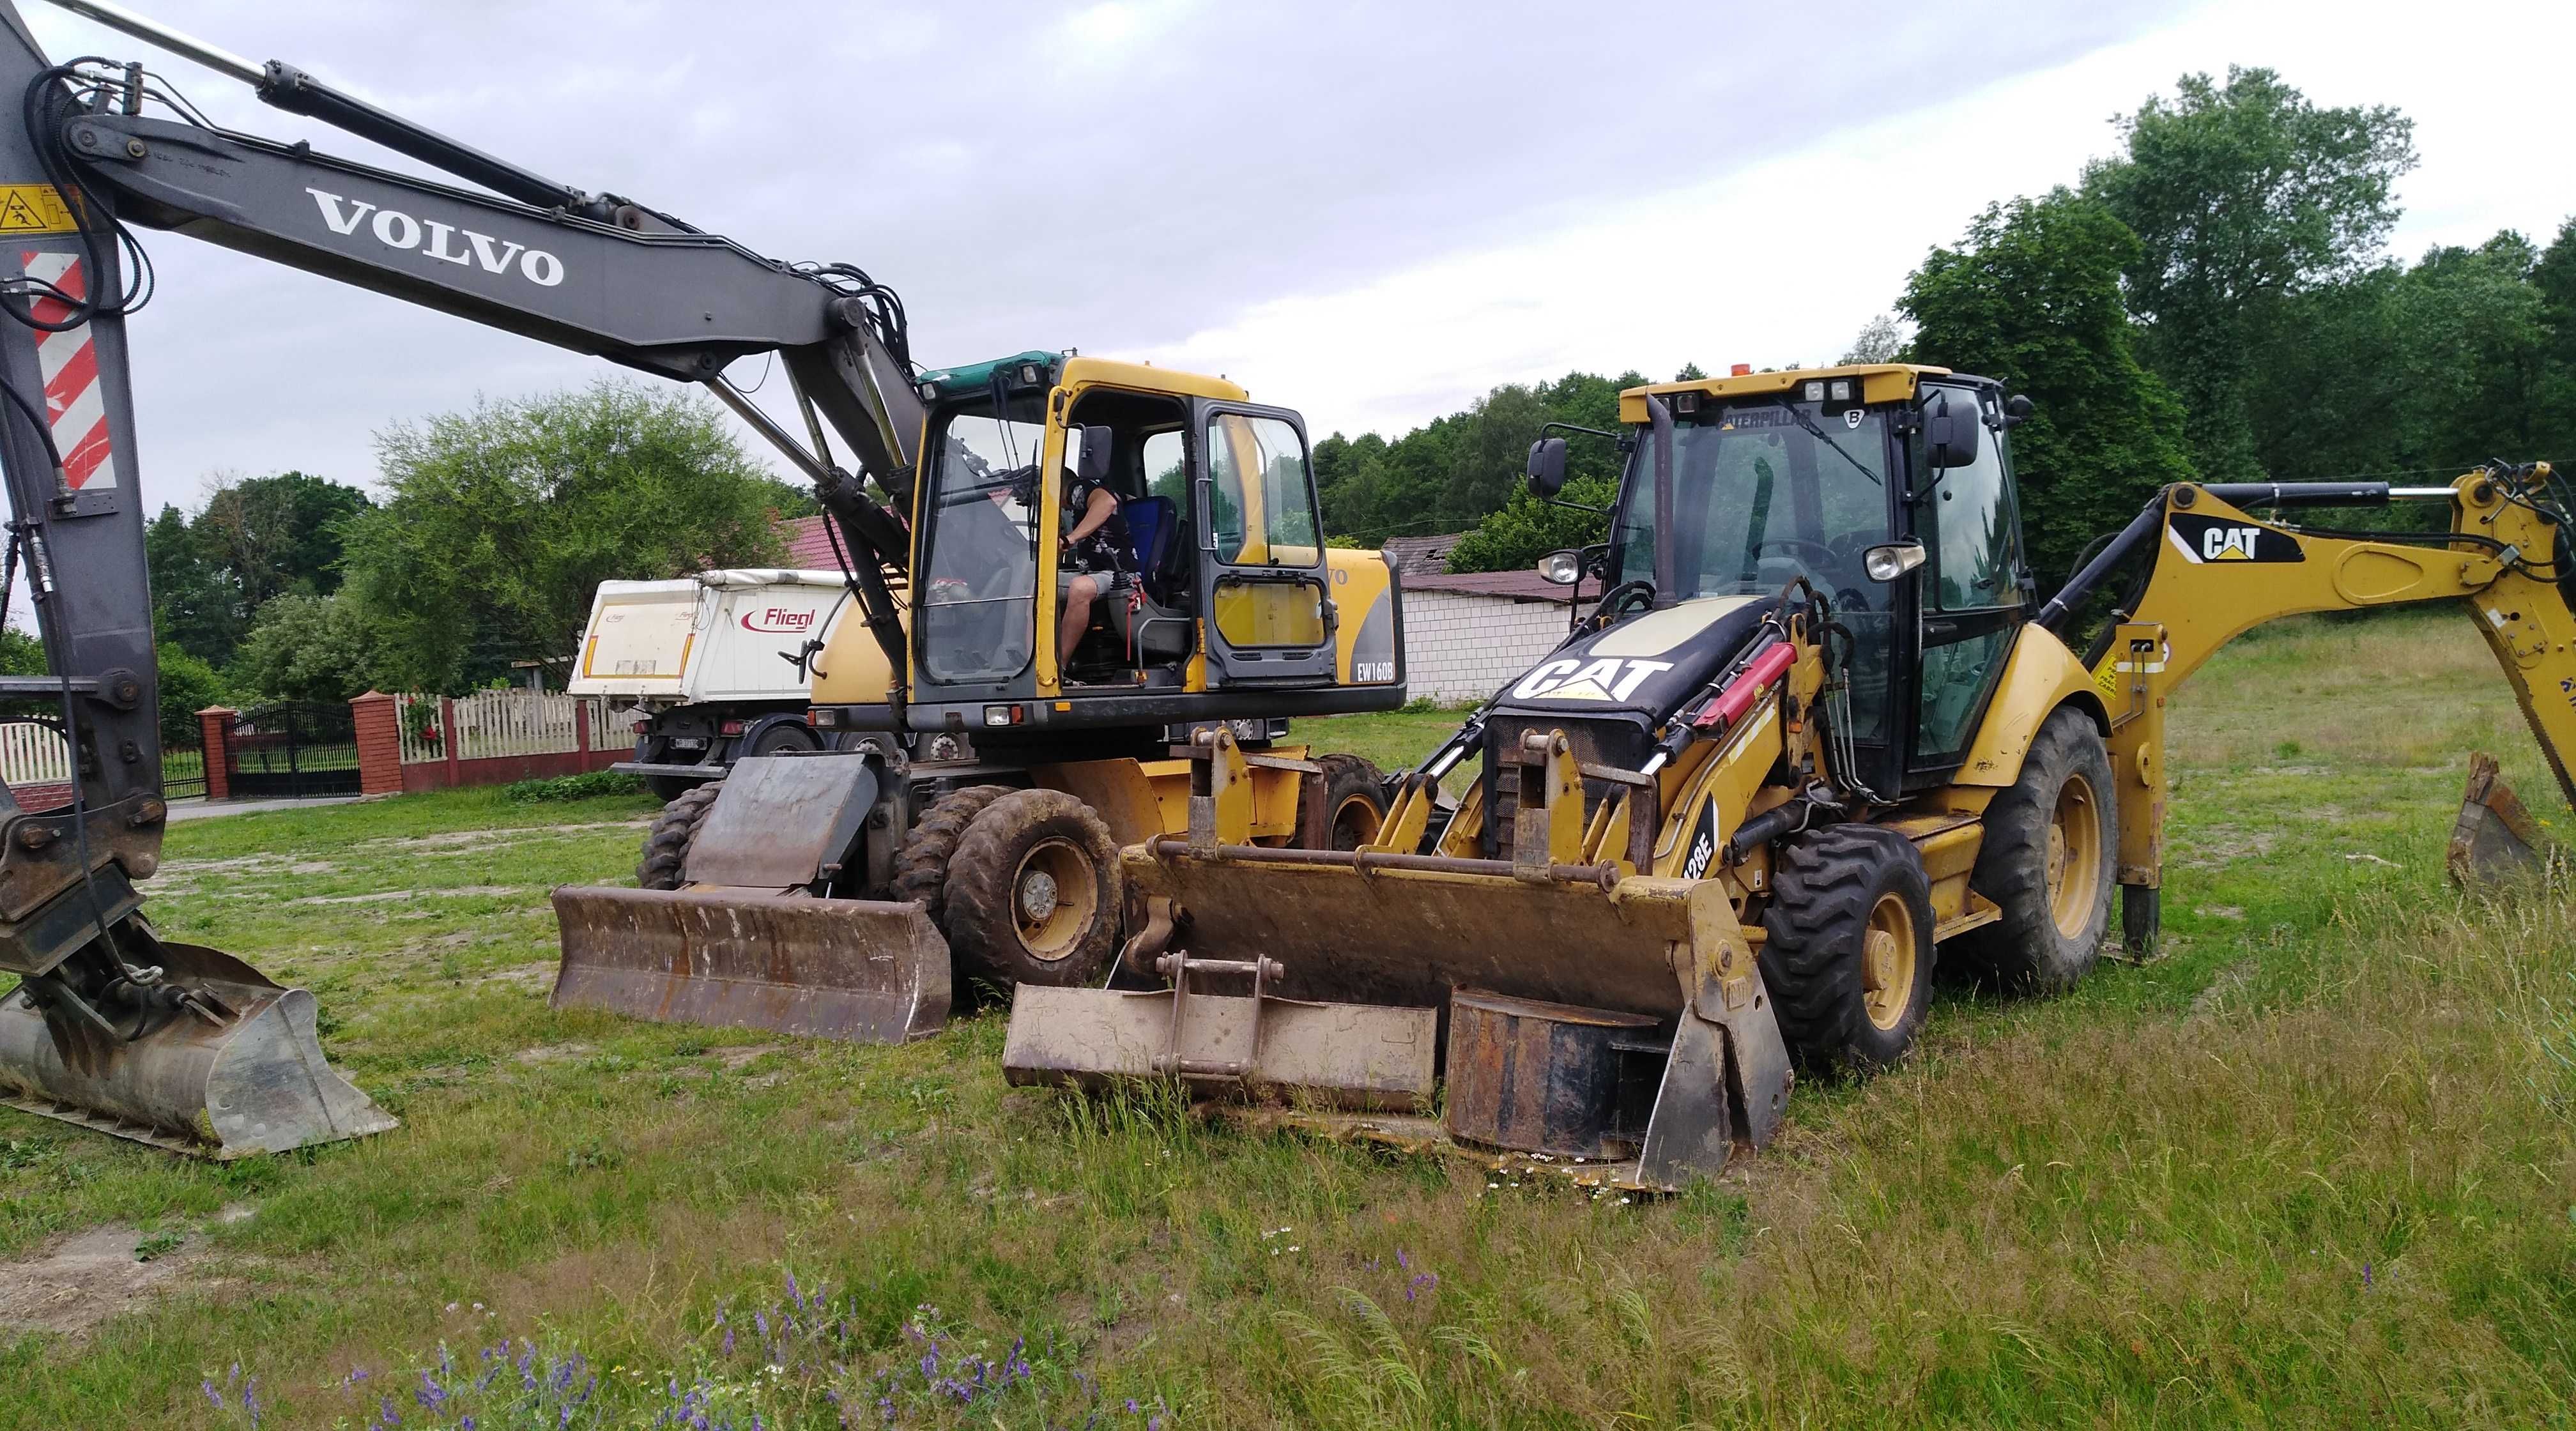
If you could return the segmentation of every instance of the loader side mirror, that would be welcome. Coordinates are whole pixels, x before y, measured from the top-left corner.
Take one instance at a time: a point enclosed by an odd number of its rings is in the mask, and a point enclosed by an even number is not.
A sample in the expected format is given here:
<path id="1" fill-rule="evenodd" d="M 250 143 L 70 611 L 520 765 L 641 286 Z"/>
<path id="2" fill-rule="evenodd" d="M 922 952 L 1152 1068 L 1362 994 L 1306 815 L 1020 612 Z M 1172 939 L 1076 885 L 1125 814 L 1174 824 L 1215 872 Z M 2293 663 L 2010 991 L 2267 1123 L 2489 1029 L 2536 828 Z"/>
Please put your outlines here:
<path id="1" fill-rule="evenodd" d="M 1077 475 L 1084 483 L 1097 486 L 1106 484 L 1111 468 L 1112 429 L 1102 425 L 1089 425 L 1079 429 L 1080 436 Z"/>
<path id="2" fill-rule="evenodd" d="M 2034 409 L 2033 401 L 2026 394 L 2013 394 L 2006 399 L 2003 405 L 2004 423 L 2007 428 L 2016 426 L 2030 417 Z"/>
<path id="3" fill-rule="evenodd" d="M 1532 443 L 1529 449 L 1526 470 L 1528 490 L 1532 496 L 1544 499 L 1555 497 L 1565 483 L 1567 444 L 1563 437 L 1544 437 Z"/>
<path id="4" fill-rule="evenodd" d="M 1953 403 L 1950 393 L 1938 391 L 1922 413 L 1927 465 L 1934 469 L 1951 469 L 1971 466 L 1976 462 L 1983 425 L 1977 404 L 1971 399 Z"/>
<path id="5" fill-rule="evenodd" d="M 1863 569 L 1871 580 L 1883 583 L 1892 582 L 1923 565 L 1927 559 L 1927 549 L 1918 539 L 1872 546 L 1863 552 Z"/>
<path id="6" fill-rule="evenodd" d="M 1552 585 L 1574 586 L 1583 576 L 1583 553 L 1573 549 L 1561 549 L 1544 554 L 1536 564 L 1536 570 L 1542 579 Z"/>

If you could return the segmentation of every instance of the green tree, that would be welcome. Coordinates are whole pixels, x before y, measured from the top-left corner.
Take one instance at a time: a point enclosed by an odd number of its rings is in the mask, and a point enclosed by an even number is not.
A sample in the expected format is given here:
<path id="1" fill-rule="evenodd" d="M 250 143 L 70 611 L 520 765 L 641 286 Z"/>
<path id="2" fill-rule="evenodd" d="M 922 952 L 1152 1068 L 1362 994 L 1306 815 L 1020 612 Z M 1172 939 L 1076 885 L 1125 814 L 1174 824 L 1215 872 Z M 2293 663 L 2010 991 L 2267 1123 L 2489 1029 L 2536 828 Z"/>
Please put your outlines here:
<path id="1" fill-rule="evenodd" d="M 230 698 L 228 684 L 211 664 L 165 640 L 158 648 L 158 698 L 161 740 L 168 746 L 195 746 L 202 739 L 198 711 L 225 704 Z"/>
<path id="2" fill-rule="evenodd" d="M 599 581 L 666 578 L 709 568 L 776 563 L 783 553 L 769 516 L 775 480 L 742 451 L 712 404 L 688 393 L 604 381 L 584 391 L 499 403 L 393 428 L 378 437 L 387 500 L 347 524 L 347 592 L 373 636 L 378 678 L 425 690 L 454 690 L 506 672 L 511 659 L 568 660 Z"/>
<path id="3" fill-rule="evenodd" d="M 237 581 L 211 549 L 205 534 L 176 506 L 166 504 L 146 528 L 145 541 L 156 636 L 213 665 L 229 660 L 246 624 Z"/>
<path id="4" fill-rule="evenodd" d="M 50 675 L 42 642 L 37 635 L 14 626 L 0 626 L 0 674 L 15 675 Z"/>
<path id="5" fill-rule="evenodd" d="M 326 596 L 341 586 L 342 527 L 352 517 L 373 507 L 372 499 L 357 488 L 292 470 L 273 475 L 228 481 L 218 486 L 193 524 L 209 552 L 231 573 L 242 606 L 249 613 L 277 596 L 293 592 Z"/>
<path id="6" fill-rule="evenodd" d="M 2532 268 L 2530 280 L 2539 297 L 2542 334 L 2541 375 L 2538 386 L 2535 449 L 2529 456 L 2549 459 L 2564 471 L 2576 471 L 2576 217 L 2569 218 Z"/>
<path id="7" fill-rule="evenodd" d="M 1917 360 L 1994 378 L 2034 400 L 2035 414 L 2012 432 L 2023 526 L 2033 566 L 2049 587 L 2063 581 L 2083 544 L 2129 520 L 2157 487 L 2194 476 L 2183 447 L 2181 409 L 2167 389 L 2138 363 L 2120 289 L 2121 271 L 2136 260 L 2137 240 L 2105 207 L 2060 188 L 2043 197 L 1988 207 L 1954 249 L 1935 249 L 1909 279 L 1900 308 L 1918 326 L 1912 348 Z"/>
<path id="8" fill-rule="evenodd" d="M 2231 69 L 2223 86 L 2202 73 L 2183 76 L 2174 97 L 2151 96 L 2121 123 L 2126 153 L 2088 166 L 2084 189 L 2127 225 L 2139 242 L 2125 270 L 2128 305 L 2149 327 L 2143 354 L 2189 409 L 2191 448 L 2209 480 L 2259 478 L 2250 410 L 2249 307 L 2265 296 L 2289 296 L 2354 276 L 2368 265 L 2397 217 L 2394 182 L 2414 164 L 2410 121 L 2388 107 L 2319 108 L 2269 69 Z"/>
<path id="9" fill-rule="evenodd" d="M 1606 540 L 1609 518 L 1606 510 L 1616 498 L 1615 481 L 1598 478 L 1570 478 L 1560 494 L 1561 501 L 1605 509 L 1598 513 L 1544 502 L 1522 489 L 1516 491 L 1502 508 L 1486 517 L 1451 549 L 1447 565 L 1452 572 L 1484 572 L 1529 569 L 1543 554 L 1565 548 L 1577 548 Z"/>
<path id="10" fill-rule="evenodd" d="M 362 613 L 345 595 L 320 596 L 290 592 L 265 604 L 239 648 L 230 675 L 246 696 L 263 701 L 343 701 L 366 690 L 379 660 L 379 642 Z"/>

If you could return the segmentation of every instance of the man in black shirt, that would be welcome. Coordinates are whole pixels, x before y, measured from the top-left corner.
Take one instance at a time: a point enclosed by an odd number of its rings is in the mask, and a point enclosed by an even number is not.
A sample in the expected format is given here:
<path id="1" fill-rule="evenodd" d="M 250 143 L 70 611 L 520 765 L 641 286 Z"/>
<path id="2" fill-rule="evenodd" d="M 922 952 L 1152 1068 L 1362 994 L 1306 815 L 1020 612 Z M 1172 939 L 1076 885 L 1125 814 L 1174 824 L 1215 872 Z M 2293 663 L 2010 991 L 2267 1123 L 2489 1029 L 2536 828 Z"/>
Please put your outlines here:
<path id="1" fill-rule="evenodd" d="M 1076 518 L 1063 540 L 1057 580 L 1062 605 L 1058 632 L 1059 666 L 1068 661 L 1089 627 L 1095 602 L 1105 594 L 1116 600 L 1137 579 L 1133 564 L 1132 541 L 1115 495 L 1103 485 L 1082 483 L 1072 472 L 1064 473 L 1065 510 Z"/>

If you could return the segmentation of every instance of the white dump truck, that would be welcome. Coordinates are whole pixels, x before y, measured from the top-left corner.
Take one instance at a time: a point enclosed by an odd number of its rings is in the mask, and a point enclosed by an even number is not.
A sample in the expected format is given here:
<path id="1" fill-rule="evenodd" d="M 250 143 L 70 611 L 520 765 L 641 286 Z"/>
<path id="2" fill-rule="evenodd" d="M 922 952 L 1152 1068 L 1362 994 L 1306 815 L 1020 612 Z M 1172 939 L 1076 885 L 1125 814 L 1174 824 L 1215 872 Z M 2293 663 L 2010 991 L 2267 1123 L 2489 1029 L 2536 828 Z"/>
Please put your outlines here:
<path id="1" fill-rule="evenodd" d="M 808 664 L 847 604 L 847 584 L 839 572 L 783 569 L 726 569 L 673 580 L 603 582 L 597 590 L 569 691 L 608 698 L 614 711 L 632 711 L 637 742 L 634 758 L 612 768 L 641 776 L 664 800 L 723 775 L 737 757 L 819 748 L 824 742 L 807 723 Z"/>

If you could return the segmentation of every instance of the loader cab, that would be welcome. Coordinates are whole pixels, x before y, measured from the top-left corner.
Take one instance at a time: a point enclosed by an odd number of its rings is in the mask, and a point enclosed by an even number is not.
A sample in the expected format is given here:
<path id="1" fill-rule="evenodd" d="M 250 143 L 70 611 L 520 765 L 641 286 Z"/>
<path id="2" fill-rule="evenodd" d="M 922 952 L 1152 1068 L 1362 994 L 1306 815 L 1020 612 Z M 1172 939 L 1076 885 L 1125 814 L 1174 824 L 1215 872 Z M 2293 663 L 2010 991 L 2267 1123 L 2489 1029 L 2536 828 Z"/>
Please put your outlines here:
<path id="1" fill-rule="evenodd" d="M 916 702 L 994 703 L 1002 722 L 977 707 L 978 723 L 1104 722 L 1111 706 L 1140 722 L 1172 699 L 1191 694 L 1334 688 L 1354 666 L 1338 635 L 1334 582 L 1349 583 L 1353 568 L 1325 552 L 1305 432 L 1296 413 L 1254 404 L 1231 382 L 1143 366 L 1038 353 L 924 375 L 919 391 L 928 405 L 916 518 L 918 596 L 911 636 Z M 1089 619 L 1068 660 L 1058 662 L 1058 628 L 1079 563 L 1091 568 Z M 1115 517 L 1077 553 L 1064 546 L 1094 491 L 1108 494 Z M 1373 664 L 1380 685 L 1397 683 L 1392 659 Z M 1381 576 L 1375 603 L 1392 607 Z"/>
<path id="2" fill-rule="evenodd" d="M 1962 761 L 2026 614 L 2028 597 L 2001 392 L 1991 380 L 1898 364 L 1758 374 L 1634 389 L 1622 394 L 1622 416 L 1635 436 L 1611 528 L 1606 590 L 1615 601 L 1666 608 L 1708 597 L 1775 597 L 1801 578 L 1822 594 L 1850 636 L 1851 713 L 1858 779 L 1885 795 L 1944 784 Z M 1656 512 L 1657 422 L 1652 403 L 1670 420 L 1673 515 Z M 1867 553 L 1893 547 L 1915 563 L 1887 580 L 1870 573 Z M 1658 589 L 1659 544 L 1668 544 L 1673 591 Z"/>

